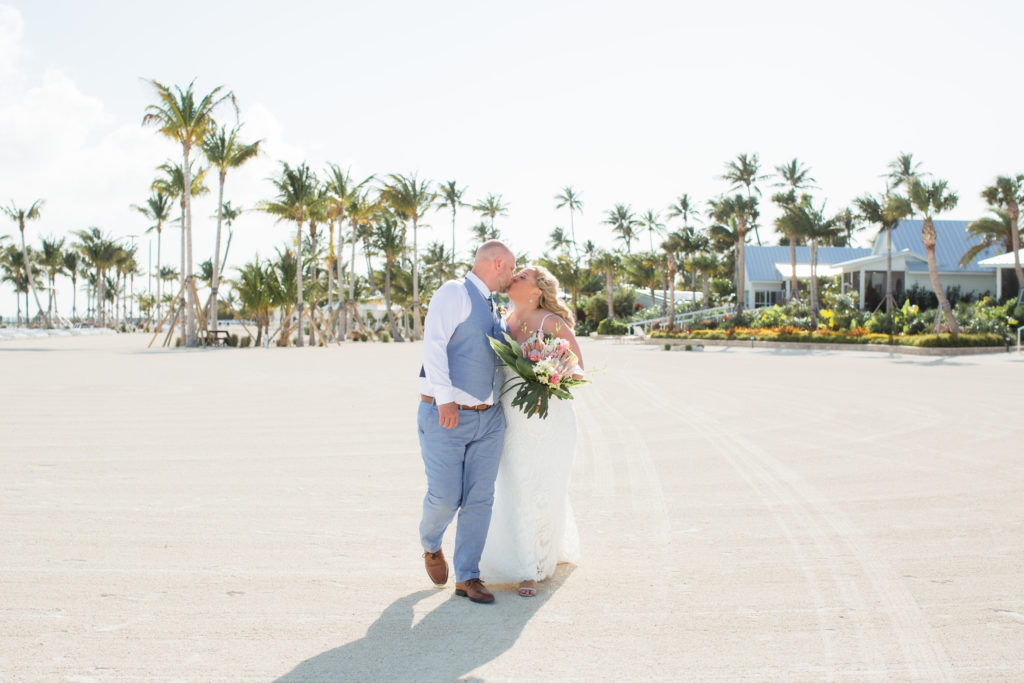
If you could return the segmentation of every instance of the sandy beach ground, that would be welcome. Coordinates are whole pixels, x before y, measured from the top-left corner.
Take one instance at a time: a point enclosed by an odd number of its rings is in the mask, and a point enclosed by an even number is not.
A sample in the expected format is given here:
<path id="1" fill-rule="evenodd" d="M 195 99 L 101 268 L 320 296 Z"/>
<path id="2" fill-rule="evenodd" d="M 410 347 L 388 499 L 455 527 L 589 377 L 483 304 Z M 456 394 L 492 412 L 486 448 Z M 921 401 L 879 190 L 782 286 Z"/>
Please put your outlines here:
<path id="1" fill-rule="evenodd" d="M 425 483 L 414 429 L 419 344 L 355 344 L 326 349 L 146 350 L 142 334 L 111 337 L 15 340 L 0 345 L 0 681 L 243 680 L 845 680 L 1022 680 L 1024 664 L 1024 353 L 948 358 L 716 348 L 697 353 L 585 340 L 583 349 L 596 383 L 577 392 L 581 435 L 571 489 L 585 554 L 578 567 L 563 566 L 532 601 L 499 589 L 495 605 L 479 606 L 428 585 L 415 532 Z"/>

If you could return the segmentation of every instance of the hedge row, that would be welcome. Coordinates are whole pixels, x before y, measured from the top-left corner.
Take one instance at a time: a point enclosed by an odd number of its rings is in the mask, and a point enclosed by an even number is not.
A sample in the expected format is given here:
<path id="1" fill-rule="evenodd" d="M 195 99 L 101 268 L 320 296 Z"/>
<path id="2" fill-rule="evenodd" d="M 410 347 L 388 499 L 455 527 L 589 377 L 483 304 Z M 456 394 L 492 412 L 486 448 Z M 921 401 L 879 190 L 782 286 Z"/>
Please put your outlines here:
<path id="1" fill-rule="evenodd" d="M 962 334 L 954 336 L 929 334 L 915 335 L 890 335 L 870 333 L 862 329 L 841 332 L 822 330 L 816 332 L 802 331 L 790 327 L 761 329 L 735 328 L 727 330 L 693 330 L 689 332 L 652 332 L 652 338 L 708 340 L 748 340 L 752 337 L 758 341 L 839 344 L 888 344 L 919 347 L 976 347 L 1003 346 L 1006 340 L 998 334 Z"/>

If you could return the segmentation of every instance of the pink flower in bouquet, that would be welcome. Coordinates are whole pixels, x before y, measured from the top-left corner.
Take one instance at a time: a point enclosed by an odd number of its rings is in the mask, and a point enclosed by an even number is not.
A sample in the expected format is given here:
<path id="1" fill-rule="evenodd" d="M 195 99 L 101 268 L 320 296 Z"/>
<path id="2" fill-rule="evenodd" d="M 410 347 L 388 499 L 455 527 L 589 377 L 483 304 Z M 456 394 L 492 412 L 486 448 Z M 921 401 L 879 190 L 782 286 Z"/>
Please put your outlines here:
<path id="1" fill-rule="evenodd" d="M 556 372 L 550 376 L 549 380 L 551 385 L 556 386 L 561 382 L 561 376 Z"/>
<path id="2" fill-rule="evenodd" d="M 528 358 L 532 362 L 538 362 L 541 357 L 539 351 L 535 350 L 529 352 Z"/>

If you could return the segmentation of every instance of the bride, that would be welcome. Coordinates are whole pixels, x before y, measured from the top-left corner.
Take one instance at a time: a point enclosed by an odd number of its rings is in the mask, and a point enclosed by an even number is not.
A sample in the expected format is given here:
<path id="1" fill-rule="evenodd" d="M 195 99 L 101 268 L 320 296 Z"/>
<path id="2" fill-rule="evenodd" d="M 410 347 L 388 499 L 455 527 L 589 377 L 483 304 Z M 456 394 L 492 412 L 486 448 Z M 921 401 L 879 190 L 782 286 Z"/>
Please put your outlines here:
<path id="1" fill-rule="evenodd" d="M 495 487 L 495 499 L 489 528 L 480 564 L 481 576 L 490 584 L 519 582 L 519 594 L 528 598 L 536 595 L 536 582 L 553 576 L 558 562 L 575 562 L 579 554 L 579 538 L 568 496 L 568 488 L 577 435 L 576 416 L 572 400 L 550 399 L 548 418 L 529 417 L 510 405 L 514 392 L 508 392 L 501 398 L 507 423 L 503 450 Z M 521 344 L 534 335 L 549 335 L 566 339 L 579 362 L 577 374 L 582 375 L 582 356 L 573 331 L 573 313 L 559 300 L 557 279 L 543 266 L 531 266 L 514 275 L 507 293 L 514 307 L 506 319 L 510 335 Z M 513 372 L 505 367 L 506 380 Z"/>

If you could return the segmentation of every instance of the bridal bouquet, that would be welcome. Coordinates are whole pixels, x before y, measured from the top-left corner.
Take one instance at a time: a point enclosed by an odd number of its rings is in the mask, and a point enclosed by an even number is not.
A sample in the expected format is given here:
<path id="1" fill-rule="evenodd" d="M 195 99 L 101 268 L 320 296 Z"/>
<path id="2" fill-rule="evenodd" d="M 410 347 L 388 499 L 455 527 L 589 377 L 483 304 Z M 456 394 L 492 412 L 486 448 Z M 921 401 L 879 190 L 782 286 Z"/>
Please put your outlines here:
<path id="1" fill-rule="evenodd" d="M 498 357 L 515 372 L 516 376 L 505 382 L 501 394 L 516 388 L 516 394 L 511 405 L 517 407 L 528 416 L 538 415 L 542 419 L 547 417 L 549 397 L 553 396 L 560 399 L 572 399 L 571 388 L 589 382 L 572 377 L 578 366 L 578 360 L 567 340 L 537 331 L 522 344 L 517 343 L 508 333 L 504 333 L 505 343 L 489 336 L 490 343 Z"/>

